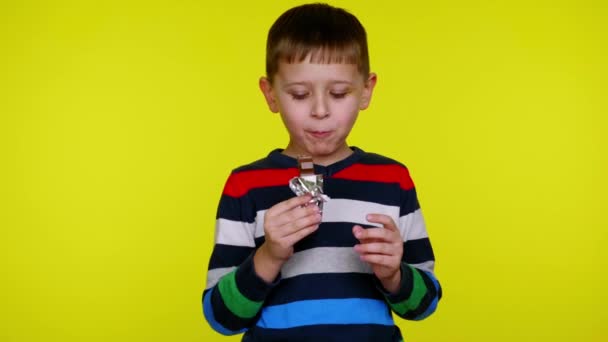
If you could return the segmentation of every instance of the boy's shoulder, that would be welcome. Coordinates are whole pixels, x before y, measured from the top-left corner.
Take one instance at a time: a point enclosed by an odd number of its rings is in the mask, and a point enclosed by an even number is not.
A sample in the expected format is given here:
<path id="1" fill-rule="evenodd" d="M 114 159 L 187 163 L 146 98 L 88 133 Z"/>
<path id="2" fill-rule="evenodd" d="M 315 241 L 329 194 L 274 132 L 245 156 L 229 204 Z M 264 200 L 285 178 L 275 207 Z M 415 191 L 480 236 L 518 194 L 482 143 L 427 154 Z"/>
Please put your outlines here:
<path id="1" fill-rule="evenodd" d="M 234 174 L 249 171 L 263 170 L 270 169 L 279 169 L 292 167 L 284 161 L 280 159 L 280 149 L 275 149 L 270 152 L 267 156 L 246 164 L 237 167 L 232 170 L 233 175 Z"/>
<path id="2" fill-rule="evenodd" d="M 366 180 L 379 181 L 383 183 L 393 183 L 398 184 L 403 189 L 407 191 L 415 187 L 408 168 L 402 163 L 390 157 L 376 153 L 368 152 L 364 152 L 357 162 L 350 168 L 341 171 L 340 177 L 356 180 Z"/>
<path id="3" fill-rule="evenodd" d="M 358 163 L 364 164 L 379 165 L 396 165 L 401 167 L 406 168 L 405 164 L 404 164 L 397 160 L 386 156 L 381 154 L 370 152 L 365 152 L 362 150 L 362 155 Z M 356 147 L 354 149 L 360 149 Z"/>

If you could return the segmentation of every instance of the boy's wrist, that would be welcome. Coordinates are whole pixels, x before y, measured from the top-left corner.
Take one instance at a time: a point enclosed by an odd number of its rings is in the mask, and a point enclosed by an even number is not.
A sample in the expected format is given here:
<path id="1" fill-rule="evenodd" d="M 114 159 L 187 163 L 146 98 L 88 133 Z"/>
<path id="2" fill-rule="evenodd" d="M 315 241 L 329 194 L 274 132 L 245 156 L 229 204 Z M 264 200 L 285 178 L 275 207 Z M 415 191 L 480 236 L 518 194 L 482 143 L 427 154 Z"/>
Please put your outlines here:
<path id="1" fill-rule="evenodd" d="M 286 260 L 283 260 L 275 258 L 268 252 L 266 243 L 264 243 L 256 252 L 253 259 L 255 273 L 261 278 L 268 283 L 272 283 L 278 276 L 282 267 Z"/>
<path id="2" fill-rule="evenodd" d="M 398 268 L 396 272 L 392 275 L 389 277 L 381 279 L 379 279 L 381 283 L 385 290 L 392 294 L 397 294 L 401 286 L 401 268 Z"/>

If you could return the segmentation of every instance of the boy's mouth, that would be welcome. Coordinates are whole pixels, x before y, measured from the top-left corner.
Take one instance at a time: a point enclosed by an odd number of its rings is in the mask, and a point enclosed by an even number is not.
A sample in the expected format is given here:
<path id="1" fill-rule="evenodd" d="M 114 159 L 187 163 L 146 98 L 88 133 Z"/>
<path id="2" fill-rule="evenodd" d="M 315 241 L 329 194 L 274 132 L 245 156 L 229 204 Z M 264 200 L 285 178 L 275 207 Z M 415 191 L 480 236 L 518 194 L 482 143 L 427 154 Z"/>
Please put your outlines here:
<path id="1" fill-rule="evenodd" d="M 331 133 L 331 131 L 307 131 L 307 133 L 316 138 L 323 138 L 328 137 Z"/>

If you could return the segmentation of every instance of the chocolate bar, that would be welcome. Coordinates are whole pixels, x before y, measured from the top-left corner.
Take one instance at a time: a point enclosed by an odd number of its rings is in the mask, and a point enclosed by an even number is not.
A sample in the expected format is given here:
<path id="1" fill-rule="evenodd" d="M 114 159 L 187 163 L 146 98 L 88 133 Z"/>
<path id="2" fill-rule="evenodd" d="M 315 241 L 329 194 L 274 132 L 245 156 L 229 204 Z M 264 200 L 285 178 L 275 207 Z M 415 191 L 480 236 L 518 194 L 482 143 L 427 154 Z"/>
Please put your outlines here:
<path id="1" fill-rule="evenodd" d="M 289 183 L 290 188 L 298 197 L 307 194 L 311 194 L 312 198 L 309 204 L 316 204 L 322 213 L 323 207 L 323 203 L 328 201 L 330 199 L 327 195 L 323 194 L 323 176 L 314 173 L 314 164 L 312 158 L 309 156 L 300 156 L 298 159 L 298 165 L 300 176 L 292 178 Z"/>

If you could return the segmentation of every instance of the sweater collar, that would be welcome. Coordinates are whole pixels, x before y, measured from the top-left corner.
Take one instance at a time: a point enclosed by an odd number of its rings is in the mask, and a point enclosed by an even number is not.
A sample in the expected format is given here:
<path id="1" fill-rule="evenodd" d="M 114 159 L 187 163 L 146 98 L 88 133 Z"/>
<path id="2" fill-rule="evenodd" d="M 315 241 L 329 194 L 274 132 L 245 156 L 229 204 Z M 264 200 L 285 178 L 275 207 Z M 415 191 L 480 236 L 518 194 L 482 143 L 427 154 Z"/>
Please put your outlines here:
<path id="1" fill-rule="evenodd" d="M 332 164 L 326 166 L 314 164 L 314 169 L 316 174 L 320 174 L 325 177 L 329 177 L 338 172 L 354 164 L 361 159 L 361 158 L 366 152 L 356 146 L 349 146 L 354 151 L 349 156 Z M 297 159 L 286 155 L 282 153 L 283 149 L 277 148 L 269 153 L 268 158 L 275 163 L 279 164 L 282 167 L 293 167 L 297 168 Z"/>

